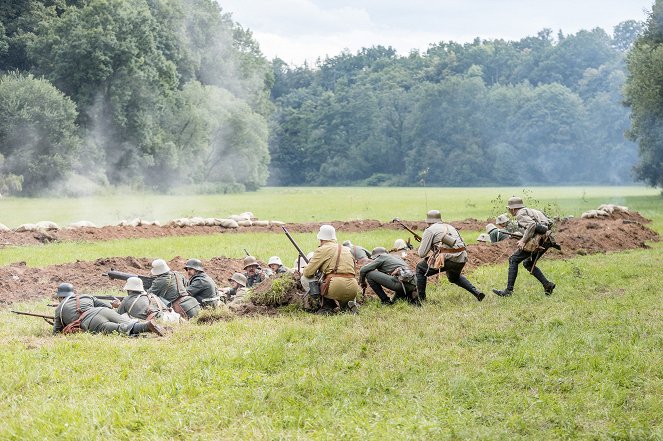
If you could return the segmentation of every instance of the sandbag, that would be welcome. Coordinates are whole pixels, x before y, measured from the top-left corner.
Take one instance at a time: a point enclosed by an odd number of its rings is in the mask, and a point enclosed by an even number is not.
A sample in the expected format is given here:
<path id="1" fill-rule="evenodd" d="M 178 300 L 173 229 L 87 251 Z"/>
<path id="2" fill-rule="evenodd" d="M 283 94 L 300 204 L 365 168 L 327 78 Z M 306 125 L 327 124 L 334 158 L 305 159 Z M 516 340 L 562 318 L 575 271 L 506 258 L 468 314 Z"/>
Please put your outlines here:
<path id="1" fill-rule="evenodd" d="M 231 229 L 238 228 L 238 226 L 239 226 L 237 222 L 231 219 L 216 219 L 219 221 L 219 225 L 224 228 L 233 228 Z"/>
<path id="2" fill-rule="evenodd" d="M 241 221 L 237 221 L 238 226 L 249 227 L 253 225 L 252 221 L 248 220 L 239 220 Z"/>
<path id="3" fill-rule="evenodd" d="M 38 230 L 59 230 L 60 228 L 57 224 L 51 221 L 40 221 L 35 224 Z"/>
<path id="4" fill-rule="evenodd" d="M 285 222 L 274 220 L 270 220 L 269 223 L 270 225 L 274 225 L 281 226 L 286 224 Z"/>
<path id="5" fill-rule="evenodd" d="M 251 222 L 254 224 L 252 225 L 257 226 L 267 226 L 269 225 L 269 221 L 264 221 L 256 220 Z"/>
<path id="6" fill-rule="evenodd" d="M 79 221 L 77 222 L 72 223 L 66 228 L 69 229 L 90 228 L 97 228 L 97 227 L 94 223 L 87 221 Z"/>
<path id="7" fill-rule="evenodd" d="M 11 231 L 10 229 L 3 224 L 0 224 L 0 232 L 6 232 Z"/>
<path id="8" fill-rule="evenodd" d="M 27 223 L 25 224 L 20 225 L 14 230 L 17 232 L 26 232 L 35 231 L 38 229 L 36 225 L 34 224 Z"/>

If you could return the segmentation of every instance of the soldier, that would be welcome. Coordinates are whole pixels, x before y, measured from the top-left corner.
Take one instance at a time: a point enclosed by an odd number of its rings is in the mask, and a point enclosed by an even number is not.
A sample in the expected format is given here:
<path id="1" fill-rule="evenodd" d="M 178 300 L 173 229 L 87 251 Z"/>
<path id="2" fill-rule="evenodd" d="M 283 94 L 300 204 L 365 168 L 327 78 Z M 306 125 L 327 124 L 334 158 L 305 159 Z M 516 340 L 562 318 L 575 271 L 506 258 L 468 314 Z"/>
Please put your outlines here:
<path id="1" fill-rule="evenodd" d="M 447 280 L 469 291 L 478 301 L 482 301 L 485 295 L 474 287 L 461 273 L 467 261 L 467 252 L 462 238 L 454 227 L 442 222 L 440 211 L 432 210 L 427 213 L 426 222 L 430 225 L 423 234 L 420 246 L 418 250 L 418 255 L 423 258 L 417 265 L 416 270 L 417 289 L 420 301 L 426 300 L 426 291 L 427 277 L 442 272 L 446 272 Z M 432 252 L 431 256 L 427 257 Z"/>
<path id="2" fill-rule="evenodd" d="M 407 252 L 413 247 L 404 240 L 399 238 L 395 240 L 393 248 L 388 253 L 396 255 L 403 259 L 407 256 Z"/>
<path id="3" fill-rule="evenodd" d="M 280 274 L 288 272 L 287 268 L 283 266 L 281 259 L 277 256 L 273 256 L 269 258 L 268 262 L 268 266 L 272 271 L 275 274 Z"/>
<path id="4" fill-rule="evenodd" d="M 270 274 L 267 274 L 261 269 L 257 260 L 254 256 L 249 256 L 244 257 L 244 275 L 247 280 L 247 287 L 249 288 L 265 280 Z"/>
<path id="5" fill-rule="evenodd" d="M 216 284 L 213 279 L 206 274 L 200 260 L 191 258 L 187 261 L 184 267 L 186 272 L 189 277 L 186 289 L 189 295 L 196 299 L 202 307 L 214 307 L 218 305 L 220 298 Z"/>
<path id="6" fill-rule="evenodd" d="M 536 264 L 539 259 L 545 252 L 547 248 L 543 246 L 545 240 L 550 238 L 550 229 L 552 222 L 539 210 L 525 207 L 521 198 L 513 196 L 509 199 L 507 207 L 512 216 L 515 216 L 519 227 L 524 229 L 523 237 L 517 243 L 518 249 L 509 257 L 509 264 L 507 285 L 504 290 L 493 289 L 494 293 L 505 298 L 512 295 L 518 272 L 518 266 L 522 262 L 524 267 L 542 284 L 546 295 L 551 295 L 556 285 L 552 282 L 548 281 Z"/>
<path id="7" fill-rule="evenodd" d="M 517 230 L 517 227 L 511 222 L 507 213 L 503 213 L 496 217 L 495 221 L 495 225 L 499 228 L 500 228 L 509 232 L 513 232 Z"/>
<path id="8" fill-rule="evenodd" d="M 304 281 L 312 279 L 319 270 L 322 274 L 323 279 L 320 290 L 322 304 L 321 312 L 338 311 L 344 307 L 356 312 L 356 305 L 355 298 L 360 291 L 355 276 L 355 262 L 349 248 L 338 244 L 336 240 L 336 233 L 334 227 L 330 225 L 322 225 L 317 235 L 320 245 L 315 251 L 307 266 L 303 269 L 302 285 Z"/>
<path id="9" fill-rule="evenodd" d="M 385 248 L 381 247 L 376 247 L 371 254 L 372 256 L 372 261 L 363 266 L 360 271 L 359 284 L 363 289 L 368 284 L 378 296 L 383 304 L 389 305 L 399 298 L 407 298 L 412 302 L 416 301 L 413 294 L 416 288 L 415 274 L 402 259 L 396 256 L 388 254 Z M 393 290 L 395 294 L 393 300 L 388 297 L 384 291 L 383 287 Z"/>
<path id="10" fill-rule="evenodd" d="M 222 289 L 226 298 L 226 303 L 231 304 L 239 304 L 243 302 L 245 296 L 248 291 L 246 287 L 247 283 L 247 279 L 243 274 L 239 273 L 234 273 L 228 280 L 232 286 Z"/>
<path id="11" fill-rule="evenodd" d="M 200 311 L 200 306 L 197 300 L 188 295 L 185 286 L 186 282 L 182 274 L 170 270 L 166 262 L 162 259 L 157 259 L 152 262 L 151 274 L 155 277 L 148 291 L 148 294 L 153 294 L 161 298 L 168 307 L 172 307 L 182 318 L 188 319 L 197 315 Z"/>
<path id="12" fill-rule="evenodd" d="M 127 296 L 120 302 L 116 300 L 111 306 L 117 306 L 117 314 L 126 314 L 130 317 L 142 320 L 150 320 L 159 318 L 164 310 L 166 310 L 166 306 L 158 297 L 153 294 L 148 294 L 144 291 L 142 280 L 137 277 L 129 277 L 123 289 L 127 291 Z"/>
<path id="13" fill-rule="evenodd" d="M 504 229 L 501 229 L 489 222 L 486 227 L 486 232 L 489 236 L 489 240 L 492 244 L 509 238 L 508 231 Z"/>
<path id="14" fill-rule="evenodd" d="M 351 252 L 351 254 L 357 265 L 360 267 L 364 265 L 370 261 L 371 254 L 368 250 L 363 247 L 357 245 L 353 245 L 351 241 L 347 240 L 343 242 L 343 246 L 348 248 Z"/>
<path id="15" fill-rule="evenodd" d="M 66 334 L 78 332 L 102 333 L 106 334 L 117 332 L 132 335 L 148 332 L 155 333 L 160 336 L 165 335 L 165 330 L 153 321 L 141 321 L 120 315 L 113 309 L 109 303 L 88 295 L 76 295 L 72 284 L 63 283 L 58 286 L 56 297 L 61 301 L 56 308 L 53 329 L 54 333 L 62 332 Z"/>

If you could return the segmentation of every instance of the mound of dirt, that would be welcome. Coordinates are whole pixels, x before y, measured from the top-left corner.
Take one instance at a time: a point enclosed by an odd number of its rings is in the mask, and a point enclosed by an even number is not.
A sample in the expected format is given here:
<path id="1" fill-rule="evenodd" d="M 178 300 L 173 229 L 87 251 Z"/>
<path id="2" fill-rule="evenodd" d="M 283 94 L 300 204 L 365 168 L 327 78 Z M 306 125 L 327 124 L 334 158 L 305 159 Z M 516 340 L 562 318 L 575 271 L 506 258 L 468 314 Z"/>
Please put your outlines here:
<path id="1" fill-rule="evenodd" d="M 124 272 L 149 275 L 151 260 L 147 258 L 121 257 L 110 257 L 88 262 L 81 261 L 42 268 L 29 268 L 23 262 L 0 268 L 0 305 L 46 298 L 54 293 L 59 283 L 66 282 L 73 283 L 77 291 L 82 293 L 107 289 L 121 290 L 124 282 L 120 280 L 111 280 L 102 274 L 112 269 Z M 646 220 L 636 213 L 620 214 L 604 219 L 570 219 L 560 222 L 555 240 L 562 246 L 562 251 L 550 249 L 543 259 L 563 258 L 594 253 L 602 253 L 647 247 L 646 241 L 659 241 L 658 234 L 645 226 Z M 506 261 L 516 247 L 516 240 L 510 239 L 494 244 L 473 244 L 468 246 L 469 261 L 467 269 Z M 228 285 L 227 280 L 234 272 L 242 272 L 243 260 L 216 257 L 202 262 L 207 272 L 221 288 Z M 336 222 L 339 231 L 365 231 L 393 224 L 383 224 L 377 221 Z M 244 314 L 274 314 L 274 307 L 247 305 Z M 168 262 L 172 270 L 182 271 L 187 259 L 178 256 Z M 405 258 L 413 269 L 421 259 L 412 250 Z M 319 224 L 299 224 L 302 230 L 316 232 Z M 476 230 L 473 219 L 453 225 L 464 225 L 467 229 Z M 301 292 L 288 292 L 291 303 L 296 301 Z M 271 283 L 259 287 L 260 292 L 270 289 Z"/>

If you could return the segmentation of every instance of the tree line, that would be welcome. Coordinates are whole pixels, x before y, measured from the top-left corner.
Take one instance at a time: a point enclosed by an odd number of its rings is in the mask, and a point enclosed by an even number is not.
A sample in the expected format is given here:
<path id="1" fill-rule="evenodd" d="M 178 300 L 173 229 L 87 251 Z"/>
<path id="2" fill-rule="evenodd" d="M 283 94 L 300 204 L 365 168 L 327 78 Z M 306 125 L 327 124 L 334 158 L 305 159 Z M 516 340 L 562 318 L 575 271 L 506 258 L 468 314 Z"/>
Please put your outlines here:
<path id="1" fill-rule="evenodd" d="M 107 185 L 166 190 L 174 186 L 193 185 L 197 191 L 221 192 L 256 189 L 264 185 L 446 185 L 621 184 L 633 182 L 632 169 L 638 158 L 637 143 L 654 143 L 655 133 L 644 134 L 641 123 L 630 129 L 629 113 L 622 91 L 629 74 L 647 56 L 641 39 L 661 40 L 654 12 L 647 23 L 623 21 L 610 34 L 599 28 L 567 35 L 547 29 L 517 41 L 475 39 L 472 43 L 440 42 L 423 51 L 400 55 L 391 47 L 377 46 L 318 60 L 314 65 L 291 66 L 279 59 L 266 60 L 253 36 L 212 0 L 18 0 L 0 3 L 0 191 L 31 195 L 58 188 L 76 194 Z M 636 170 L 638 179 L 647 179 L 649 168 L 640 165 Z M 638 120 L 637 96 L 627 98 Z M 640 90 L 634 79 L 625 90 Z"/>

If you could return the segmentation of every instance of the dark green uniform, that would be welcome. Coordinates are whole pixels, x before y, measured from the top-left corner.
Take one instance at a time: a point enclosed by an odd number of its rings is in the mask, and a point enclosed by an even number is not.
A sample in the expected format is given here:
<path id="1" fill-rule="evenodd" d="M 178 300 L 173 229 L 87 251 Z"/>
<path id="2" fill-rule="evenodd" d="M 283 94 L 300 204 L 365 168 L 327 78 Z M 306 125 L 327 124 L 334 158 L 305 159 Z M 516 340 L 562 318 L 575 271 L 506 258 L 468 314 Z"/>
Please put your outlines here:
<path id="1" fill-rule="evenodd" d="M 112 309 L 111 305 L 107 302 L 85 295 L 80 296 L 79 308 L 77 308 L 76 296 L 72 295 L 64 299 L 58 306 L 55 311 L 55 317 L 53 329 L 54 334 L 62 331 L 65 326 L 79 319 L 82 312 L 83 316 L 80 326 L 83 331 L 94 333 L 102 333 L 106 334 L 114 332 L 129 334 L 137 334 L 143 332 L 150 332 L 146 322 L 142 322 L 122 316 Z"/>
<path id="2" fill-rule="evenodd" d="M 392 274 L 396 269 L 408 267 L 405 261 L 399 257 L 387 254 L 381 254 L 361 268 L 359 279 L 360 284 L 366 281 L 376 293 L 383 303 L 391 303 L 391 301 L 384 291 L 383 287 L 395 291 L 395 298 L 412 297 L 412 293 L 416 288 L 414 273 L 408 279 L 401 282 L 398 277 Z"/>
<path id="3" fill-rule="evenodd" d="M 506 239 L 510 237 L 507 233 L 508 231 L 503 229 L 502 229 L 497 228 L 497 227 L 488 232 L 492 244 Z"/>
<path id="4" fill-rule="evenodd" d="M 173 302 L 178 301 L 180 305 L 186 314 L 185 319 L 196 316 L 200 311 L 200 305 L 196 299 L 188 295 L 185 286 L 185 280 L 182 274 L 172 271 L 155 276 L 155 277 L 147 294 L 153 294 L 162 299 L 167 306 L 172 306 Z"/>
<path id="5" fill-rule="evenodd" d="M 216 306 L 219 301 L 219 293 L 215 282 L 203 271 L 199 271 L 190 278 L 186 289 L 190 296 L 196 299 L 201 306 Z"/>

